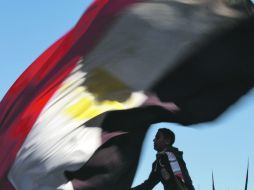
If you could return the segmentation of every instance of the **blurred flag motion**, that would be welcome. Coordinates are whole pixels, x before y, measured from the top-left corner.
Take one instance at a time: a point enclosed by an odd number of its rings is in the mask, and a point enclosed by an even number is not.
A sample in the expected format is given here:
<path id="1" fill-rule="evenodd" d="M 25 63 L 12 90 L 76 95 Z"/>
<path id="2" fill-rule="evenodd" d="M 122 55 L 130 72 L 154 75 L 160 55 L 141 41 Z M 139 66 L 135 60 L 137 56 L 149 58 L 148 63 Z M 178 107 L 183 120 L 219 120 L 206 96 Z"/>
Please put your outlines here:
<path id="1" fill-rule="evenodd" d="M 254 56 L 253 52 L 254 36 L 254 19 L 250 16 L 253 10 L 252 1 L 208 0 L 95 0 L 87 10 L 73 29 L 47 49 L 19 78 L 9 90 L 0 104 L 0 189 L 9 190 L 15 189 L 20 190 L 83 189 L 129 189 L 135 172 L 144 135 L 150 124 L 161 121 L 176 122 L 186 125 L 213 120 L 250 89 L 254 83 Z"/>

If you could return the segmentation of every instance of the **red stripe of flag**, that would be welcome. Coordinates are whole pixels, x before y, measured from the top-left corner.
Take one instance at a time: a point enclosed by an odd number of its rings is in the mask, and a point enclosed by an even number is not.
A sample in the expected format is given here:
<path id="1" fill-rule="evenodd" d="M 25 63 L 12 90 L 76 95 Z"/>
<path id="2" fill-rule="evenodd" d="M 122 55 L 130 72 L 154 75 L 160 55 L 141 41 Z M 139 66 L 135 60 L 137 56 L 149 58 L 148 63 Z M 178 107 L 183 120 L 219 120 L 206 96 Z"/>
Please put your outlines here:
<path id="1" fill-rule="evenodd" d="M 75 27 L 68 33 L 49 48 L 38 58 L 30 66 L 19 78 L 10 89 L 2 100 L 0 104 L 0 155 L 4 155 L 0 157 L 0 188 L 5 190 L 12 189 L 6 178 L 6 174 L 14 161 L 17 153 L 22 145 L 25 139 L 43 108 L 63 81 L 74 68 L 79 59 L 90 51 L 111 22 L 114 16 L 124 8 L 132 3 L 136 2 L 136 0 L 96 0 L 81 18 Z"/>

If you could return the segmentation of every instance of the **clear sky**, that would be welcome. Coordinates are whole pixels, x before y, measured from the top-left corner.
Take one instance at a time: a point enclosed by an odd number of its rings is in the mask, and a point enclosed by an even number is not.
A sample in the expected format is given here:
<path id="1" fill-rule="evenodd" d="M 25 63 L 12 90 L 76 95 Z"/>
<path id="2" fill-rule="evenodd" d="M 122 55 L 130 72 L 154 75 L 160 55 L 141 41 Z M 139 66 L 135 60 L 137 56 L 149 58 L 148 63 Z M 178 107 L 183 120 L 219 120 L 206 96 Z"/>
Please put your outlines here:
<path id="1" fill-rule="evenodd" d="M 197 190 L 212 190 L 211 177 L 212 169 L 214 173 L 216 190 L 237 190 L 244 189 L 245 176 L 248 158 L 250 159 L 249 190 L 254 190 L 254 153 L 253 148 L 254 140 L 253 136 L 254 132 L 254 91 L 252 91 L 231 108 L 216 121 L 189 127 L 183 127 L 178 125 L 162 123 L 151 127 L 144 142 L 142 156 L 135 180 L 133 184 L 138 184 L 145 180 L 149 174 L 153 160 L 155 159 L 155 153 L 152 147 L 152 141 L 158 127 L 170 127 L 176 134 L 176 141 L 175 145 L 184 151 L 184 157 L 195 186 Z M 91 0 L 77 0 L 73 1 L 61 0 L 53 0 L 36 1 L 28 0 L 24 1 L 2 0 L 0 6 L 0 98 L 2 98 L 8 89 L 22 72 L 49 46 L 56 40 L 70 29 L 76 22 Z M 162 190 L 162 186 L 157 186 L 155 190 Z"/>

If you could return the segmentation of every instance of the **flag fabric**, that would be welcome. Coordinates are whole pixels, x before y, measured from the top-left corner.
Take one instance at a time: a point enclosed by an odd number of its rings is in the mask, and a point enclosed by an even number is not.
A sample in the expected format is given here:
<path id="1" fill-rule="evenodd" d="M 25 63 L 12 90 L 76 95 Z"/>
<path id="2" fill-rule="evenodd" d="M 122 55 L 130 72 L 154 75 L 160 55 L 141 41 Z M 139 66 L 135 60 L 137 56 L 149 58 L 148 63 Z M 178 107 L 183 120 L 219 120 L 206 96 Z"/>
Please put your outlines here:
<path id="1" fill-rule="evenodd" d="M 251 51 L 252 44 L 254 40 L 252 33 L 254 30 L 254 19 L 252 18 L 242 21 L 240 25 L 214 38 L 210 38 L 212 42 L 206 44 L 195 53 L 185 59 L 174 71 L 169 73 L 155 85 L 154 89 L 162 101 L 170 100 L 176 103 L 182 110 L 179 114 L 179 119 L 180 123 L 188 125 L 194 123 L 210 121 L 216 118 L 243 95 L 247 93 L 253 86 L 254 82 L 254 78 L 252 77 L 254 56 Z M 167 91 L 162 89 L 171 89 Z"/>
<path id="2" fill-rule="evenodd" d="M 75 27 L 46 50 L 19 78 L 9 90 L 1 102 L 0 109 L 0 188 L 7 190 L 27 190 L 38 189 L 42 190 L 61 189 L 129 189 L 134 174 L 144 134 L 151 123 L 163 121 L 176 122 L 188 125 L 213 120 L 253 86 L 253 56 L 251 52 L 254 37 L 249 37 L 254 31 L 253 18 L 247 18 L 252 9 L 240 3 L 209 0 L 199 1 L 167 0 L 163 1 L 149 0 L 95 0 L 78 22 Z"/>

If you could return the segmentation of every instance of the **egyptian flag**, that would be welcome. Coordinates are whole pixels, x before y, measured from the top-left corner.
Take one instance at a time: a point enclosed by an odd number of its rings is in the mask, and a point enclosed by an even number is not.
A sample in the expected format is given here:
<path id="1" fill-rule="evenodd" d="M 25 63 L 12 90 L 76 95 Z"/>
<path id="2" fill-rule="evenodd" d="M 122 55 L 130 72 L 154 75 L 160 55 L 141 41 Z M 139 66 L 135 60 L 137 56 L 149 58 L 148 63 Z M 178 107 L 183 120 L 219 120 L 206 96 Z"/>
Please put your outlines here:
<path id="1" fill-rule="evenodd" d="M 213 120 L 253 86 L 254 82 L 254 68 L 252 51 L 254 27 L 253 18 L 247 18 L 253 9 L 251 2 L 244 1 L 191 0 L 187 1 L 181 0 L 95 0 L 81 18 L 74 28 L 48 48 L 18 79 L 3 98 L 0 105 L 0 189 L 9 190 L 96 189 L 128 189 L 133 179 L 143 138 L 150 124 L 164 121 L 180 123 L 186 125 Z"/>

